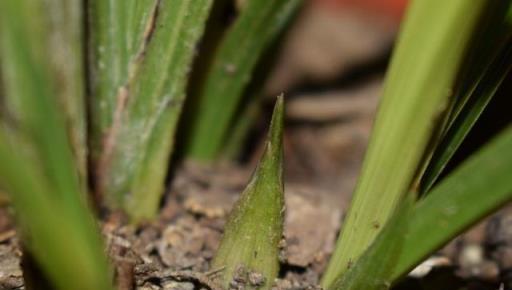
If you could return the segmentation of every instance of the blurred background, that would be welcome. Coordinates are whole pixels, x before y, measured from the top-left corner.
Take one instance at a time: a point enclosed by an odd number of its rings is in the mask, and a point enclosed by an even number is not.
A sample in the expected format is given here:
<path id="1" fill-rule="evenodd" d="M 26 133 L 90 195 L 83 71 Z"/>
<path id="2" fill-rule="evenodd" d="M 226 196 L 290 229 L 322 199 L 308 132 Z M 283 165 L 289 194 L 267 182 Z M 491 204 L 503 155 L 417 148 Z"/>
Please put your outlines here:
<path id="1" fill-rule="evenodd" d="M 394 40 L 397 34 L 402 16 L 407 4 L 407 0 L 366 0 L 362 1 L 350 0 L 311 0 L 306 3 L 278 45 L 274 46 L 275 63 L 265 81 L 263 94 L 266 98 L 264 114 L 246 140 L 249 153 L 253 152 L 252 147 L 260 145 L 266 129 L 270 111 L 275 96 L 284 92 L 286 103 L 286 126 L 285 147 L 287 180 L 307 184 L 315 188 L 338 193 L 328 195 L 338 200 L 333 204 L 347 203 L 347 199 L 354 186 L 370 132 Z M 257 152 L 249 156 L 255 162 L 259 156 Z"/>

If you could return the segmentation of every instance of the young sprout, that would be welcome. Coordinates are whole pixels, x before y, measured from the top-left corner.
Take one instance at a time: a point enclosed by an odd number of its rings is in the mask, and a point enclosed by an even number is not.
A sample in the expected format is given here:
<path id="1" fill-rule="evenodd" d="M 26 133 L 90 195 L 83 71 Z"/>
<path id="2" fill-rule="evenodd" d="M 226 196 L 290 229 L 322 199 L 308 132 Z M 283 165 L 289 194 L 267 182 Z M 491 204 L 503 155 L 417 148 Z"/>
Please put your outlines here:
<path id="1" fill-rule="evenodd" d="M 224 236 L 212 265 L 213 270 L 223 268 L 223 274 L 220 282 L 226 288 L 235 283 L 245 283 L 245 288 L 260 289 L 270 289 L 279 269 L 278 255 L 279 251 L 279 243 L 282 238 L 284 205 L 282 170 L 283 154 L 282 149 L 283 113 L 283 97 L 279 96 L 275 105 L 265 150 L 261 159 L 249 183 L 234 207 L 226 224 Z"/>

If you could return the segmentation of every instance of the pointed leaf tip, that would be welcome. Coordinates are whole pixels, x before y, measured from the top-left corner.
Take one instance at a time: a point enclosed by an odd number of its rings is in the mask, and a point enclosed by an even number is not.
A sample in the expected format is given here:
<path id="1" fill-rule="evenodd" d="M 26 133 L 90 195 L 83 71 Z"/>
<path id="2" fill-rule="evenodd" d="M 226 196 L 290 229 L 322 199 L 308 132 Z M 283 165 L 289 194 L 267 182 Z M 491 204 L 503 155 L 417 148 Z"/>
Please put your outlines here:
<path id="1" fill-rule="evenodd" d="M 283 160 L 282 145 L 283 120 L 284 118 L 283 97 L 279 96 L 276 102 L 268 135 L 267 146 L 258 166 L 255 171 L 249 183 L 234 207 L 226 224 L 223 238 L 212 265 L 212 269 L 224 269 L 219 282 L 226 288 L 233 282 L 244 280 L 248 284 L 238 285 L 248 289 L 259 289 L 263 290 L 270 289 L 279 271 L 279 243 L 281 239 L 283 230 L 284 196 L 282 177 L 282 164 Z M 256 280 L 255 277 L 262 277 Z"/>
<path id="2" fill-rule="evenodd" d="M 261 167 L 269 167 L 267 170 L 271 171 L 274 170 L 272 174 L 274 174 L 280 178 L 282 171 L 281 167 L 283 156 L 282 139 L 284 123 L 284 98 L 282 93 L 277 98 L 273 111 L 272 117 L 269 130 L 267 137 L 267 142 L 266 146 L 265 151 L 260 161 L 260 163 L 256 171 L 265 170 Z M 282 183 L 282 181 L 280 180 L 277 182 Z"/>
<path id="3" fill-rule="evenodd" d="M 282 140 L 284 117 L 284 98 L 283 93 L 277 97 L 273 112 L 269 132 L 269 141 L 273 144 L 279 144 L 276 150 L 282 148 Z"/>

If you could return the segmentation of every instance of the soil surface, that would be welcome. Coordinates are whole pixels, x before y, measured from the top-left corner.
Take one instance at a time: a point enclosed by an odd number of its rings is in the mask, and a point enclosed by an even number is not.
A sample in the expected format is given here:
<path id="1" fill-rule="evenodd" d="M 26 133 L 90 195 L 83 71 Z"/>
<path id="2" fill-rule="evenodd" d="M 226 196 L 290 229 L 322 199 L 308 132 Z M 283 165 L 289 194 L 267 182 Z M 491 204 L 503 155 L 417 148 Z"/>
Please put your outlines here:
<path id="1" fill-rule="evenodd" d="M 209 265 L 220 240 L 226 216 L 248 179 L 251 171 L 248 167 L 225 165 L 207 168 L 185 163 L 178 171 L 173 185 L 168 194 L 159 221 L 136 227 L 127 224 L 121 214 L 111 214 L 102 226 L 107 251 L 116 269 L 116 279 L 120 290 L 143 289 L 204 289 L 217 290 L 222 289 L 215 283 L 215 276 L 223 269 L 211 269 Z M 498 289 L 501 283 L 512 283 L 511 267 L 512 263 L 512 217 L 509 210 L 504 210 L 470 230 L 418 267 L 397 289 L 463 289 Z M 274 289 L 319 289 L 318 282 L 331 252 L 340 227 L 343 210 L 327 190 L 318 190 L 297 181 L 286 184 L 286 223 L 282 246 L 280 276 L 274 283 Z M 22 255 L 14 228 L 7 216 L 8 210 L 3 209 L 0 214 L 0 289 L 24 289 L 20 263 Z M 231 289 L 249 289 L 261 281 L 257 273 L 248 273 L 241 269 L 241 273 L 231 284 Z M 504 289 L 511 289 L 509 284 Z"/>

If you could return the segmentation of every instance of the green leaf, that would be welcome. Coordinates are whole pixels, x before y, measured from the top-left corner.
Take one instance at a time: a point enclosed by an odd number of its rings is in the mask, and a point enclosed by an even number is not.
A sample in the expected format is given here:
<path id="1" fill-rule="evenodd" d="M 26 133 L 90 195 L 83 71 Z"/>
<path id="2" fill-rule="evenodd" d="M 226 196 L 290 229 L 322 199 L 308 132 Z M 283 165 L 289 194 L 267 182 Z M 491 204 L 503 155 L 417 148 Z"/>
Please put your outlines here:
<path id="1" fill-rule="evenodd" d="M 6 115 L 2 117 L 9 127 L 14 131 L 12 135 L 18 135 L 15 139 L 25 141 L 20 151 L 32 154 L 34 166 L 40 166 L 57 190 L 54 194 L 61 198 L 69 200 L 69 205 L 73 206 L 79 197 L 75 195 L 81 188 L 77 163 L 70 147 L 71 141 L 70 136 L 74 133 L 69 131 L 70 125 L 66 119 L 68 112 L 60 107 L 62 99 L 67 98 L 69 103 L 83 95 L 78 91 L 78 97 L 74 95 L 64 87 L 81 86 L 72 82 L 80 77 L 80 71 L 78 77 L 64 77 L 70 83 L 65 86 L 61 83 L 63 76 L 56 63 L 62 64 L 67 60 L 67 56 L 63 51 L 61 56 L 51 55 L 62 51 L 53 49 L 59 44 L 51 43 L 49 30 L 56 29 L 58 20 L 65 21 L 55 16 L 64 14 L 71 11 L 59 11 L 64 7 L 68 9 L 73 6 L 70 1 L 67 5 L 61 6 L 58 0 L 47 2 L 39 0 L 26 4 L 15 0 L 2 1 L 1 17 L 2 21 L 1 42 L 2 74 L 4 78 L 5 89 Z M 70 39 L 63 39 L 61 45 L 63 50 L 72 46 L 67 41 L 74 41 Z M 62 33 L 54 32 L 57 36 Z"/>
<path id="2" fill-rule="evenodd" d="M 409 229 L 400 258 L 392 275 L 394 280 L 404 275 L 425 258 L 463 231 L 497 209 L 503 206 L 512 199 L 512 182 L 510 175 L 512 168 L 512 127 L 509 127 L 465 162 L 431 191 L 424 199 L 419 201 L 409 218 Z"/>
<path id="3" fill-rule="evenodd" d="M 116 1 L 91 0 L 87 2 L 89 11 L 89 17 L 88 21 L 90 32 L 88 36 L 89 40 L 89 52 L 90 84 L 93 97 L 89 102 L 93 118 L 91 118 L 91 152 L 94 158 L 98 159 L 103 148 L 103 138 L 112 125 L 118 101 L 115 97 L 118 93 L 119 88 L 125 84 L 128 77 L 130 65 L 134 66 L 141 53 L 146 49 L 147 41 L 151 38 L 154 27 L 158 2 L 153 0 L 143 1 L 132 0 Z"/>
<path id="4" fill-rule="evenodd" d="M 94 98 L 91 105 L 93 118 L 98 120 L 92 127 L 93 146 L 99 192 L 105 194 L 107 202 L 113 207 L 123 207 L 134 220 L 151 217 L 155 214 L 164 185 L 164 180 L 173 143 L 175 129 L 185 95 L 185 85 L 197 42 L 203 31 L 212 0 L 172 1 L 132 1 L 123 2 L 97 0 L 90 1 L 91 11 L 93 62 L 92 85 Z"/>
<path id="5" fill-rule="evenodd" d="M 409 215 L 412 210 L 414 202 L 414 195 L 409 195 L 385 227 L 379 234 L 372 244 L 355 264 L 350 267 L 345 274 L 335 280 L 329 290 L 358 290 L 363 289 L 368 290 L 389 289 L 392 284 L 390 277 L 400 256 L 401 251 L 404 243 L 408 228 Z"/>
<path id="6" fill-rule="evenodd" d="M 82 5 L 80 1 L 51 0 L 45 2 L 45 8 L 52 13 L 52 17 L 47 20 L 45 31 L 45 44 L 49 52 L 48 57 L 52 67 L 52 75 L 57 88 L 56 95 L 60 104 L 59 109 L 63 110 L 66 128 L 72 147 L 76 165 L 78 167 L 82 182 L 85 184 L 87 181 L 86 162 L 87 146 L 86 139 L 85 96 L 83 58 L 83 16 Z"/>
<path id="7" fill-rule="evenodd" d="M 425 193 L 431 188 L 443 171 L 447 163 L 451 159 L 494 95 L 496 91 L 512 67 L 512 45 L 511 41 L 512 31 L 512 20 L 510 16 L 512 9 L 512 1 L 498 1 L 492 3 L 493 7 L 488 12 L 474 40 L 468 56 L 468 61 L 463 69 L 463 74 L 443 131 L 433 151 L 432 155 L 427 161 L 425 171 L 421 173 L 420 193 Z"/>
<path id="8" fill-rule="evenodd" d="M 474 34 L 472 42 L 467 54 L 465 62 L 462 67 L 458 87 L 458 91 L 453 99 L 453 108 L 449 111 L 448 125 L 445 129 L 444 134 L 472 96 L 476 88 L 485 74 L 490 70 L 489 66 L 499 64 L 500 59 L 506 51 L 511 39 L 512 25 L 512 2 L 508 1 L 496 1 L 489 4 L 478 26 L 477 30 Z"/>
<path id="9" fill-rule="evenodd" d="M 261 160 L 248 185 L 235 205 L 226 224 L 223 238 L 212 265 L 212 269 L 223 269 L 221 280 L 223 286 L 227 289 L 235 274 L 238 267 L 243 266 L 249 271 L 253 271 L 263 275 L 265 282 L 261 287 L 254 287 L 260 289 L 270 289 L 274 280 L 277 276 L 279 269 L 278 255 L 279 251 L 279 243 L 282 237 L 283 227 L 284 199 L 282 173 L 283 154 L 282 150 L 283 116 L 284 116 L 283 97 L 278 98 L 274 111 L 269 132 L 267 144 Z"/>
<path id="10" fill-rule="evenodd" d="M 55 156 L 53 149 L 52 138 L 68 139 L 72 146 L 74 160 L 70 160 L 79 170 L 81 182 L 86 183 L 86 152 L 85 129 L 84 79 L 82 63 L 82 13 L 80 1 L 75 1 L 50 0 L 48 1 L 14 6 L 10 4 L 8 9 L 15 9 L 17 15 L 24 18 L 17 18 L 6 14 L 4 18 L 17 22 L 31 20 L 25 25 L 18 23 L 7 23 L 3 33 L 4 49 L 2 58 L 4 70 L 3 76 L 6 80 L 6 87 L 12 92 L 3 96 L 4 105 L 3 112 L 6 118 L 12 119 L 27 130 L 36 131 L 40 130 L 42 124 L 46 124 L 49 128 L 40 134 L 45 136 L 40 139 L 39 149 L 47 152 L 41 154 L 44 158 L 56 160 L 69 157 L 59 154 Z M 58 102 L 58 107 L 44 110 L 48 100 L 40 98 L 34 100 L 33 95 L 28 93 L 32 88 L 24 88 L 25 76 L 30 78 L 31 74 L 24 74 L 21 61 L 28 65 L 30 61 L 38 61 L 48 78 L 37 80 L 50 82 L 41 86 L 50 86 L 53 90 L 51 102 Z M 62 175 L 52 169 L 56 179 L 61 177 L 63 185 L 76 177 L 69 178 L 69 171 Z M 23 54 L 33 53 L 33 60 L 21 59 Z M 23 47 L 32 47 L 31 51 L 16 51 Z M 15 41 L 17 46 L 9 45 L 8 41 Z M 39 13 L 28 9 L 40 9 Z M 16 33 L 27 33 L 27 35 L 16 35 Z M 55 126 L 62 131 L 53 130 Z M 68 134 L 59 136 L 60 132 Z M 37 89 L 33 93 L 38 94 Z"/>
<path id="11" fill-rule="evenodd" d="M 482 74 L 481 78 L 476 82 L 475 87 L 469 94 L 465 103 L 462 107 L 457 115 L 453 120 L 437 146 L 422 178 L 420 192 L 428 192 L 443 171 L 448 162 L 453 156 L 492 98 L 512 67 L 512 45 L 507 44 L 500 52 L 496 58 Z"/>
<path id="12" fill-rule="evenodd" d="M 262 112 L 261 104 L 262 98 L 259 98 L 261 93 L 259 94 L 253 94 L 246 105 L 243 107 L 242 111 L 238 113 L 229 131 L 229 135 L 222 149 L 222 156 L 228 160 L 237 160 L 244 148 L 244 144 L 257 118 L 261 116 L 261 110 Z"/>
<path id="13" fill-rule="evenodd" d="M 83 96 L 81 80 L 83 76 L 80 63 L 81 1 L 40 0 L 28 1 L 6 0 L 0 2 L 0 45 L 1 73 L 5 87 L 5 109 L 2 113 L 2 123 L 0 129 L 0 187 L 6 190 L 14 206 L 24 242 L 57 289 L 81 289 L 85 290 L 102 289 L 112 289 L 110 276 L 99 233 L 94 220 L 87 208 L 84 187 L 80 179 L 80 170 L 84 169 L 83 160 L 77 157 L 85 146 L 78 137 L 83 116 L 81 101 Z"/>
<path id="14" fill-rule="evenodd" d="M 249 83 L 257 63 L 261 56 L 277 36 L 300 5 L 303 0 L 272 0 L 266 1 L 248 0 L 241 13 L 222 41 L 215 54 L 213 63 L 207 76 L 205 83 L 200 92 L 193 111 L 195 117 L 188 126 L 188 139 L 185 148 L 187 155 L 198 160 L 212 160 L 219 154 L 229 129 L 244 90 Z"/>
<path id="15" fill-rule="evenodd" d="M 479 221 L 488 214 L 503 206 L 512 199 L 512 182 L 508 176 L 512 169 L 512 155 L 510 151 L 512 144 L 512 127 L 509 127 L 493 140 L 454 171 L 450 176 L 445 179 L 424 199 L 419 201 L 413 206 L 411 202 L 406 201 L 357 262 L 343 275 L 334 282 L 330 289 L 385 289 L 392 285 L 401 277 L 406 274 L 426 257 L 434 252 L 457 235 Z"/>
<path id="16" fill-rule="evenodd" d="M 358 184 L 335 251 L 322 281 L 322 286 L 329 289 L 333 281 L 345 271 L 350 262 L 356 261 L 374 239 L 379 230 L 372 226 L 374 223 L 385 224 L 405 194 L 410 191 L 415 177 L 434 132 L 436 123 L 448 103 L 461 62 L 482 11 L 486 6 L 487 1 L 471 1 L 471 5 L 465 0 L 444 1 L 440 0 L 415 0 L 410 5 L 401 31 L 387 76 L 383 95 Z"/>
<path id="17" fill-rule="evenodd" d="M 81 290 L 109 290 L 113 289 L 111 284 L 112 278 L 97 227 L 93 218 L 86 210 L 86 205 L 78 199 L 74 205 L 70 204 L 70 200 L 56 197 L 58 190 L 46 176 L 44 171 L 40 170 L 33 164 L 33 160 L 20 155 L 18 144 L 9 144 L 7 133 L 0 129 L 0 184 L 6 190 L 15 209 L 17 222 L 21 228 L 21 235 L 25 246 L 30 250 L 45 273 L 56 288 L 62 290 L 74 289 Z M 74 192 L 74 196 L 78 198 L 79 192 Z"/>

